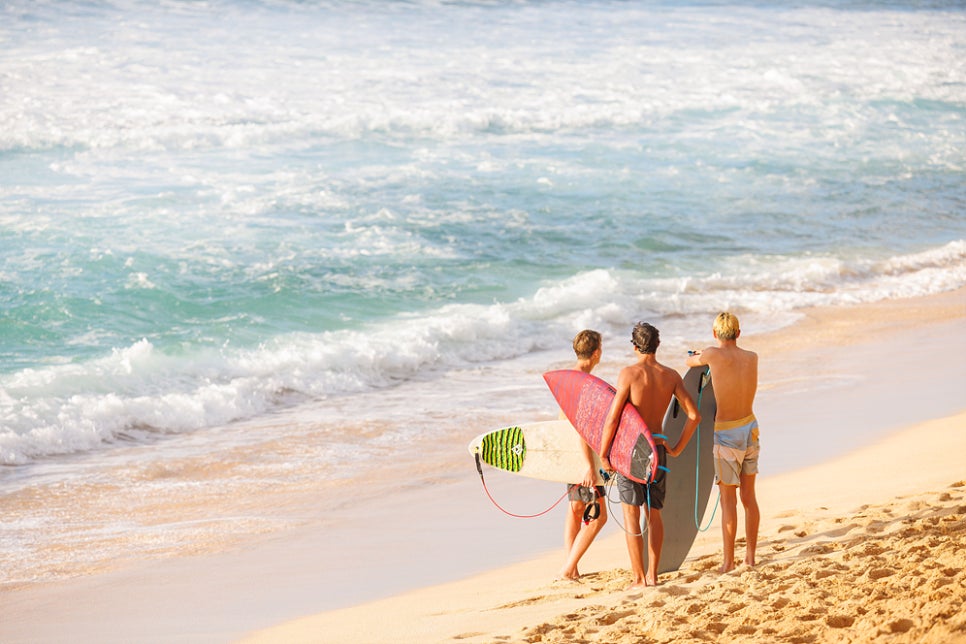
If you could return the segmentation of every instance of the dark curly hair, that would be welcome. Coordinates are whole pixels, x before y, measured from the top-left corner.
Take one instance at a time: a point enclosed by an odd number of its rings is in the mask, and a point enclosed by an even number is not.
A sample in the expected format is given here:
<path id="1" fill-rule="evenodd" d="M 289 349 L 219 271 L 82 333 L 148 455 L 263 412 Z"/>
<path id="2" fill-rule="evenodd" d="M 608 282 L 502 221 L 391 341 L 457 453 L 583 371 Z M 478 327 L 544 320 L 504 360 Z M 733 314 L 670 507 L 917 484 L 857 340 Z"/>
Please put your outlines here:
<path id="1" fill-rule="evenodd" d="M 631 342 L 642 354 L 654 354 L 660 343 L 660 339 L 659 330 L 651 324 L 644 322 L 638 322 L 633 329 Z"/>

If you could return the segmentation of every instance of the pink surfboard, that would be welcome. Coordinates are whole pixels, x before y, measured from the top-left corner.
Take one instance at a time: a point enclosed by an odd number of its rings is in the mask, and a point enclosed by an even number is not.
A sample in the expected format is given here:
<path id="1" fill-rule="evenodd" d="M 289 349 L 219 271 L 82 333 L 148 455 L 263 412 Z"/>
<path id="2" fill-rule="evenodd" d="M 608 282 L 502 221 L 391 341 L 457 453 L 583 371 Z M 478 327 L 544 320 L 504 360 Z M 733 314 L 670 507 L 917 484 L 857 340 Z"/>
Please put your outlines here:
<path id="1" fill-rule="evenodd" d="M 551 391 L 564 413 L 586 442 L 596 451 L 600 447 L 604 423 L 616 392 L 613 387 L 598 377 L 576 370 L 558 370 L 545 373 L 544 377 Z M 650 483 L 656 474 L 656 466 L 652 472 L 649 466 L 651 455 L 657 451 L 654 440 L 648 427 L 634 406 L 627 402 L 623 408 L 618 427 L 610 452 L 610 462 L 616 470 L 628 478 L 643 483 Z"/>

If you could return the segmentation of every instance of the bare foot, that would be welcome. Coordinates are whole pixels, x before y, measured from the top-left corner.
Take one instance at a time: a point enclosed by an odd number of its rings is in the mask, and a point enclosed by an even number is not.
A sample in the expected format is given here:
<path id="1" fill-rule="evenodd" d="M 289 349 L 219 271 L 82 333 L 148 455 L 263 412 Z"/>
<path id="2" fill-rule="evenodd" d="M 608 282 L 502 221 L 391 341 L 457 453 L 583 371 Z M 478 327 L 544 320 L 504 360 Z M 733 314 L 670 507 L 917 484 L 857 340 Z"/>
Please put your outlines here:
<path id="1" fill-rule="evenodd" d="M 719 568 L 719 572 L 720 574 L 724 574 L 730 572 L 735 569 L 735 566 L 732 562 L 729 566 L 724 564 Z"/>
<path id="2" fill-rule="evenodd" d="M 571 573 L 567 571 L 563 570 L 558 573 L 557 581 L 571 581 L 575 582 L 579 580 L 580 576 L 579 574 L 575 572 Z"/>
<path id="3" fill-rule="evenodd" d="M 625 588 L 625 591 L 629 591 L 640 590 L 648 587 L 657 586 L 656 580 L 652 579 L 645 578 L 644 580 L 634 582 Z"/>
<path id="4" fill-rule="evenodd" d="M 755 559 L 756 558 L 752 557 L 750 559 L 748 558 L 745 559 L 744 564 L 750 567 L 755 567 L 756 563 Z"/>

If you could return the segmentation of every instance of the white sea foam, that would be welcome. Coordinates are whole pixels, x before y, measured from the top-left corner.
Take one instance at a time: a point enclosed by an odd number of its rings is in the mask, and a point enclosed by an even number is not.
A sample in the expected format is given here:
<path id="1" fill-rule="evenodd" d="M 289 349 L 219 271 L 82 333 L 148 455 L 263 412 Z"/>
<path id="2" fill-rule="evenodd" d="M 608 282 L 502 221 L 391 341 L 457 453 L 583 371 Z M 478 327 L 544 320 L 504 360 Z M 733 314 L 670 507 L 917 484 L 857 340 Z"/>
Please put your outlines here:
<path id="1" fill-rule="evenodd" d="M 152 46 L 147 26 L 126 22 L 112 40 L 92 45 L 84 28 L 32 40 L 7 32 L 4 55 L 5 90 L 0 102 L 0 151 L 82 147 L 98 155 L 117 147 L 145 151 L 263 148 L 286 140 L 361 139 L 373 133 L 447 141 L 497 132 L 531 136 L 588 129 L 665 128 L 674 120 L 701 129 L 704 114 L 734 111 L 733 123 L 725 119 L 702 136 L 744 135 L 746 144 L 773 134 L 795 137 L 782 120 L 751 118 L 797 105 L 804 129 L 825 122 L 842 123 L 824 135 L 832 142 L 849 138 L 848 124 L 880 123 L 875 100 L 895 122 L 895 140 L 911 142 L 903 115 L 896 112 L 905 100 L 959 101 L 966 69 L 957 51 L 965 22 L 962 14 L 895 12 L 890 20 L 878 12 L 876 29 L 867 29 L 868 13 L 804 8 L 768 14 L 733 8 L 677 12 L 671 20 L 665 7 L 622 8 L 619 24 L 608 15 L 606 4 L 569 7 L 576 14 L 548 25 L 532 23 L 537 13 L 521 9 L 489 12 L 497 28 L 485 31 L 444 8 L 427 9 L 440 20 L 455 16 L 445 35 L 420 19 L 421 12 L 379 15 L 360 10 L 366 21 L 351 25 L 351 43 L 344 40 L 347 18 L 318 11 L 265 12 L 230 16 L 255 39 L 272 37 L 276 30 L 292 35 L 272 55 L 298 63 L 272 70 L 259 47 L 226 46 L 222 25 L 212 26 L 203 10 L 180 19 L 163 8 L 152 16 L 154 29 L 161 29 L 166 46 Z M 613 31 L 609 47 L 581 48 L 586 27 Z M 830 41 L 817 38 L 834 20 L 837 36 Z M 735 29 L 769 35 L 735 41 Z M 388 42 L 392 47 L 358 49 L 356 42 Z M 959 157 L 937 148 L 940 163 Z M 399 19 L 410 20 L 405 37 L 398 34 Z M 329 38 L 325 55 L 318 55 L 318 41 Z M 435 40 L 433 49 L 423 46 L 427 35 Z M 945 74 L 949 82 L 936 82 L 935 73 Z M 544 31 L 560 41 L 538 39 Z M 827 100 L 838 91 L 842 101 Z M 853 112 L 852 117 L 825 112 Z M 125 49 L 124 37 L 136 44 Z"/>
<path id="2" fill-rule="evenodd" d="M 122 438 L 190 431 L 251 417 L 292 402 L 387 388 L 418 378 L 435 379 L 441 372 L 525 356 L 529 353 L 559 345 L 578 328 L 595 327 L 620 335 L 631 321 L 644 318 L 665 322 L 676 336 L 702 333 L 712 312 L 728 307 L 752 316 L 758 329 L 790 321 L 799 307 L 873 301 L 937 293 L 966 285 L 966 241 L 956 241 L 933 250 L 883 260 L 845 259 L 828 256 L 796 258 L 735 258 L 731 271 L 677 279 L 658 278 L 595 269 L 541 289 L 533 295 L 508 304 L 444 306 L 428 314 L 406 314 L 362 329 L 282 335 L 255 349 L 200 352 L 186 356 L 160 353 L 145 339 L 100 360 L 25 370 L 0 378 L 0 463 L 23 463 L 48 455 L 87 450 Z"/>

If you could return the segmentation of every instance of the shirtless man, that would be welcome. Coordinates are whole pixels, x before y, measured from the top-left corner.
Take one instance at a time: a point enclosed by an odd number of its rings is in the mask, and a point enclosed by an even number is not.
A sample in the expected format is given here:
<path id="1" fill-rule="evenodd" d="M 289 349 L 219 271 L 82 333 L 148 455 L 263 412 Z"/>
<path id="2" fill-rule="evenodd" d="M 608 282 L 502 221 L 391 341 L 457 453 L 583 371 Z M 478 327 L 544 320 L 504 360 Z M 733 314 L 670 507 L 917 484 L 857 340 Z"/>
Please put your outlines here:
<path id="1" fill-rule="evenodd" d="M 604 470 L 612 472 L 609 455 L 623 409 L 627 401 L 634 405 L 649 428 L 655 433 L 660 433 L 664 416 L 672 397 L 676 396 L 688 418 L 677 445 L 670 449 L 663 441 L 657 441 L 658 464 L 652 462 L 651 467 L 666 466 L 666 454 L 676 457 L 684 450 L 700 421 L 700 414 L 693 400 L 684 387 L 682 378 L 677 371 L 659 363 L 656 358 L 656 351 L 660 343 L 658 330 L 650 324 L 639 322 L 633 328 L 631 341 L 635 348 L 637 362 L 620 370 L 614 400 L 605 421 L 599 454 Z M 644 485 L 618 474 L 616 480 L 621 497 L 627 545 L 633 580 L 628 590 L 657 584 L 657 574 L 664 534 L 662 513 L 666 486 L 666 472 L 660 469 L 653 483 Z M 644 570 L 644 542 L 641 527 L 640 507 L 646 502 L 649 508 L 648 549 L 648 570 Z"/>
<path id="2" fill-rule="evenodd" d="M 583 453 L 587 468 L 581 481 L 569 484 L 567 489 L 570 502 L 570 509 L 565 520 L 564 536 L 566 555 L 565 563 L 559 574 L 560 578 L 574 580 L 579 578 L 578 563 L 606 522 L 607 518 L 606 503 L 600 501 L 604 495 L 603 486 L 594 486 L 597 476 L 592 448 L 574 431 L 574 436 Z M 592 330 L 583 330 L 576 335 L 573 341 L 573 348 L 577 359 L 574 369 L 590 374 L 601 359 L 602 345 L 600 333 Z M 585 515 L 590 507 L 596 508 L 596 517 L 588 514 L 585 522 Z M 562 412 L 561 418 L 566 419 Z"/>
<path id="3" fill-rule="evenodd" d="M 714 430 L 714 452 L 716 479 L 719 486 L 722 512 L 723 562 L 720 570 L 723 574 L 735 568 L 734 555 L 737 526 L 737 505 L 736 490 L 740 490 L 740 496 L 745 515 L 746 550 L 744 564 L 754 566 L 760 518 L 760 513 L 755 492 L 755 479 L 758 471 L 759 435 L 758 423 L 752 410 L 758 382 L 758 357 L 756 353 L 739 348 L 736 342 L 740 334 L 739 320 L 731 313 L 723 312 L 718 314 L 713 323 L 713 333 L 718 345 L 690 355 L 687 361 L 688 366 L 710 366 L 717 408 Z"/>

